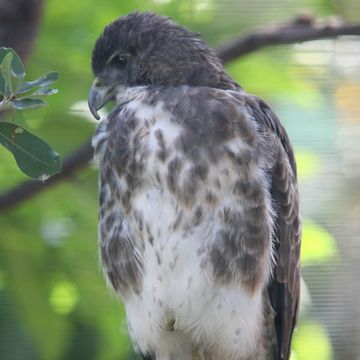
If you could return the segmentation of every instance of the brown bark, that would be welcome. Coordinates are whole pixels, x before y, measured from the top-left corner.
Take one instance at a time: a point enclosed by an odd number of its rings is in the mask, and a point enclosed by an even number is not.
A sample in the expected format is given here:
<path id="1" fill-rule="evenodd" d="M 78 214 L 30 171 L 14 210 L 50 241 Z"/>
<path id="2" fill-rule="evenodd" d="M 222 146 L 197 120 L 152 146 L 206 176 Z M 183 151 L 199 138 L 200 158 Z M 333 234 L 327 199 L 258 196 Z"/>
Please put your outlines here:
<path id="1" fill-rule="evenodd" d="M 24 61 L 28 58 L 38 29 L 43 7 L 43 0 L 0 0 L 0 47 L 10 47 L 14 49 Z"/>

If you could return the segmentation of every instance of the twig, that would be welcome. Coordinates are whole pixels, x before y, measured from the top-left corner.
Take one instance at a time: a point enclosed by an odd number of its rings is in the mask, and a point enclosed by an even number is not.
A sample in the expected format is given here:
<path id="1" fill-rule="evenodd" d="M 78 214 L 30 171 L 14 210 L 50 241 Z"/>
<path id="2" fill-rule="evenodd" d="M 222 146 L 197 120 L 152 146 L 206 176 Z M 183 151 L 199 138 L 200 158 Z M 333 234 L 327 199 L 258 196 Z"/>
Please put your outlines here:
<path id="1" fill-rule="evenodd" d="M 286 44 L 322 39 L 331 38 L 348 35 L 360 35 L 360 24 L 342 24 L 337 21 L 332 23 L 320 24 L 315 22 L 311 17 L 305 16 L 301 16 L 289 23 L 267 27 L 260 29 L 241 37 L 236 40 L 220 46 L 217 50 L 218 55 L 225 63 L 265 47 Z M 0 196 L 0 213 L 6 211 L 22 202 L 31 198 L 41 191 L 62 180 L 70 177 L 77 171 L 85 166 L 93 158 L 93 151 L 89 140 L 70 155 L 63 163 L 63 171 L 44 182 L 34 181 L 35 180 L 27 181 L 11 189 Z"/>

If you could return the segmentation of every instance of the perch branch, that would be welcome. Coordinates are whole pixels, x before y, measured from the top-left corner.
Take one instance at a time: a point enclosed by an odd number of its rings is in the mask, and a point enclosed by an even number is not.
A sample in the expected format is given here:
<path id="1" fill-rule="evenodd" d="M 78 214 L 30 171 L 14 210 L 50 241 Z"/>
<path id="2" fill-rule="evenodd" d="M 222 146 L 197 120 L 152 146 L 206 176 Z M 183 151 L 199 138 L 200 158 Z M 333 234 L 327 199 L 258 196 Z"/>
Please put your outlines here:
<path id="1" fill-rule="evenodd" d="M 309 16 L 300 16 L 288 23 L 271 26 L 256 30 L 235 40 L 220 46 L 217 50 L 218 56 L 226 63 L 237 58 L 259 50 L 265 47 L 286 44 L 290 44 L 314 40 L 332 38 L 349 35 L 356 36 L 360 35 L 360 24 L 344 24 L 338 21 L 334 21 L 325 23 L 319 23 Z M 63 171 L 44 182 L 34 181 L 35 180 L 26 181 L 15 187 L 0 195 L 0 213 L 6 211 L 22 202 L 31 198 L 43 190 L 60 181 L 69 178 L 77 171 L 87 165 L 93 156 L 93 153 L 90 141 L 88 141 L 66 158 L 63 164 Z"/>
<path id="2" fill-rule="evenodd" d="M 356 36 L 360 35 L 360 24 L 344 24 L 338 18 L 326 23 L 317 22 L 311 16 L 303 15 L 295 18 L 292 22 L 285 24 L 265 27 L 242 36 L 235 40 L 220 46 L 217 50 L 219 56 L 225 63 L 234 59 L 248 54 L 269 46 L 299 43 L 308 41 L 333 38 L 349 35 Z"/>
<path id="3" fill-rule="evenodd" d="M 43 182 L 35 180 L 29 180 L 22 183 L 9 190 L 0 196 L 0 213 L 32 197 L 38 193 L 63 179 L 70 178 L 77 171 L 84 167 L 92 158 L 93 151 L 90 141 L 87 141 L 68 157 L 66 159 L 63 163 L 63 168 L 62 172 L 51 177 L 47 180 Z"/>

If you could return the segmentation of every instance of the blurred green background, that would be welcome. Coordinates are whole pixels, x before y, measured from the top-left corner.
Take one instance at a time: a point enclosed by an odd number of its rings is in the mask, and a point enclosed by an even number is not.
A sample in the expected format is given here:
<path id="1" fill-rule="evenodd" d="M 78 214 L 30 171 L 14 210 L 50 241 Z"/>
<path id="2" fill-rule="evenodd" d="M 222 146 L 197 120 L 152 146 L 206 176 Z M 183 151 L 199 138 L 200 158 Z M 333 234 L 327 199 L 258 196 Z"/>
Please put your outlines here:
<path id="1" fill-rule="evenodd" d="M 360 240 L 360 39 L 355 37 L 345 37 L 337 40 L 325 40 L 265 49 L 230 63 L 227 69 L 245 89 L 262 97 L 273 106 L 287 129 L 297 154 L 304 229 L 302 253 L 303 275 L 301 317 L 294 341 L 292 360 L 360 360 Z M 0 360 L 94 360 L 137 359 L 131 349 L 122 306 L 106 287 L 100 270 L 97 245 L 97 168 L 92 164 L 74 176 L 16 208 L 3 213 L 0 218 Z M 95 126 L 86 109 L 86 96 L 92 81 L 90 63 L 92 47 L 104 26 L 119 16 L 134 10 L 150 10 L 170 16 L 182 24 L 199 33 L 214 47 L 255 27 L 290 19 L 305 10 L 319 17 L 338 15 L 349 21 L 360 21 L 360 4 L 358 0 L 333 1 L 327 0 L 247 0 L 159 0 L 135 1 L 47 0 L 33 50 L 26 66 L 29 80 L 52 70 L 60 72 L 60 79 L 55 86 L 61 91 L 49 99 L 49 107 L 24 113 L 24 119 L 19 120 L 30 130 L 47 140 L 64 157 L 93 134 Z M 25 180 L 25 176 L 18 170 L 10 154 L 0 147 L 0 192 L 4 191 Z"/>

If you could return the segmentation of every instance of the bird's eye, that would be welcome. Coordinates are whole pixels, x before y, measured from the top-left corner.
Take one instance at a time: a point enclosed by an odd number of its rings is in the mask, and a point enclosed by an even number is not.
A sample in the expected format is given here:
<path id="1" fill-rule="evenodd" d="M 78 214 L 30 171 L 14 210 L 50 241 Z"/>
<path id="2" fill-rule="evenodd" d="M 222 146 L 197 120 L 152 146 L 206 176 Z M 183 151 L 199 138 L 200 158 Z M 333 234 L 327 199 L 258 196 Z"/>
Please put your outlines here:
<path id="1" fill-rule="evenodd" d="M 119 69 L 124 69 L 126 66 L 128 61 L 128 57 L 125 55 L 117 55 L 112 59 L 111 63 L 117 67 Z"/>

